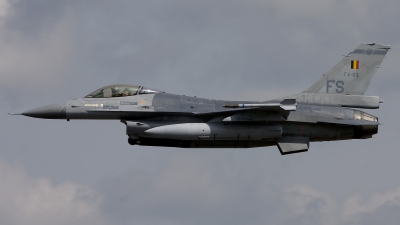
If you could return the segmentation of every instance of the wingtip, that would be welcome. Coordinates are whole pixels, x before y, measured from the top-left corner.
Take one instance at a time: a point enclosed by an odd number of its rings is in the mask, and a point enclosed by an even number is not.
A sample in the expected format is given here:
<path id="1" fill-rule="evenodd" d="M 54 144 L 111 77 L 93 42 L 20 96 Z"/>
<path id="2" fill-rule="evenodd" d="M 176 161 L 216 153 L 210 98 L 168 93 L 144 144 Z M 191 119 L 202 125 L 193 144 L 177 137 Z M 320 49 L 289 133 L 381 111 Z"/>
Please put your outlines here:
<path id="1" fill-rule="evenodd" d="M 296 99 L 285 99 L 279 104 L 284 105 L 297 105 Z"/>
<path id="2" fill-rule="evenodd" d="M 23 115 L 20 113 L 8 113 L 8 115 Z"/>

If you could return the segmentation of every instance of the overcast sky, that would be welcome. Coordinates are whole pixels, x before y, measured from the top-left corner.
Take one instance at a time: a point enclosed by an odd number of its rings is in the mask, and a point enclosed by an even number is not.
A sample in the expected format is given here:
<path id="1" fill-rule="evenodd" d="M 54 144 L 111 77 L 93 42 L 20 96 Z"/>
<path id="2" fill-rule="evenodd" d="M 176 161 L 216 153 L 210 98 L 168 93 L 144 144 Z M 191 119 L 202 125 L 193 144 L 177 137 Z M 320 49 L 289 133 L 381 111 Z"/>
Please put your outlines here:
<path id="1" fill-rule="evenodd" d="M 147 224 L 151 225 L 166 224 L 327 224 L 398 224 L 400 220 L 400 148 L 399 92 L 400 32 L 400 0 L 355 0 L 351 1 L 335 0 L 270 0 L 219 0 L 192 1 L 188 0 L 106 1 L 82 0 L 0 0 L 0 122 L 0 225 L 38 224 L 42 225 L 65 224 Z M 120 83 L 144 85 L 172 93 L 228 100 L 265 100 L 301 92 L 306 89 L 360 43 L 392 44 L 392 49 L 387 55 L 366 94 L 379 96 L 385 101 L 378 110 L 366 110 L 380 118 L 379 134 L 370 139 L 335 142 L 311 143 L 310 150 L 305 153 L 281 156 L 276 147 L 248 149 L 188 149 L 129 146 L 124 125 L 118 121 L 84 121 L 44 120 L 18 116 L 8 116 L 7 112 L 19 112 L 45 105 L 81 97 L 105 85 Z"/>

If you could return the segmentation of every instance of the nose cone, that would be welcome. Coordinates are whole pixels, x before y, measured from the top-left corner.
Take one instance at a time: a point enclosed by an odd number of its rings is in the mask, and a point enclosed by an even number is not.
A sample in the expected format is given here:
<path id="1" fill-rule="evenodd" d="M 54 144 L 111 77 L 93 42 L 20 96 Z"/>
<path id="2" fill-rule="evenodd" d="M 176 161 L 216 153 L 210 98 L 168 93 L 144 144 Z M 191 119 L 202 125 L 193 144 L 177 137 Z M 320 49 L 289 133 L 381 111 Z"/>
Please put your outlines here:
<path id="1" fill-rule="evenodd" d="M 36 118 L 51 119 L 66 119 L 66 105 L 63 103 L 56 103 L 58 104 L 54 104 L 41 107 L 26 111 L 20 114 L 27 116 Z"/>

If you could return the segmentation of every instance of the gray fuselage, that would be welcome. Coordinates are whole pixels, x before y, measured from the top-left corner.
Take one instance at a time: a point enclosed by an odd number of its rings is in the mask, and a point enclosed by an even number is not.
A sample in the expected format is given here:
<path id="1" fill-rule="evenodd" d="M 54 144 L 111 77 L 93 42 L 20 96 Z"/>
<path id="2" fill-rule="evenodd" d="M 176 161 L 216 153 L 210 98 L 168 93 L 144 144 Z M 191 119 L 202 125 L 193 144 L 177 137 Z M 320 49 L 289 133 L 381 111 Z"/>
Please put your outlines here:
<path id="1" fill-rule="evenodd" d="M 130 144 L 178 147 L 255 147 L 275 145 L 278 137 L 308 137 L 310 141 L 324 141 L 369 138 L 377 132 L 378 125 L 362 124 L 363 121 L 377 121 L 377 118 L 361 111 L 339 106 L 334 106 L 298 103 L 296 111 L 290 112 L 287 117 L 276 111 L 254 110 L 250 111 L 246 110 L 225 108 L 224 105 L 250 103 L 268 103 L 277 101 L 261 102 L 248 101 L 244 102 L 216 100 L 163 93 L 158 93 L 112 98 L 83 98 L 70 101 L 65 104 L 65 116 L 61 119 L 100 119 L 119 120 L 126 124 Z M 360 122 L 354 124 L 341 121 Z"/>

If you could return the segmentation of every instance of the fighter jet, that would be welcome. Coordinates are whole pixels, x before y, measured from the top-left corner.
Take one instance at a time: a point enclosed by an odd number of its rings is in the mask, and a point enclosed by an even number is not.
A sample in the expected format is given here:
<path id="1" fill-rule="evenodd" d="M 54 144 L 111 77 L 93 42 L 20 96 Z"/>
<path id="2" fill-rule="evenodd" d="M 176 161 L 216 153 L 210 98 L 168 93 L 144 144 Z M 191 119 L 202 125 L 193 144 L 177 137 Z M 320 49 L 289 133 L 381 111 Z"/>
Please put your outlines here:
<path id="1" fill-rule="evenodd" d="M 125 124 L 129 144 L 143 146 L 158 146 L 188 148 L 248 148 L 270 146 L 277 146 L 282 155 L 308 151 L 310 142 L 333 141 L 355 139 L 368 139 L 378 132 L 378 118 L 355 108 L 377 109 L 382 101 L 378 96 L 364 96 L 373 76 L 391 47 L 374 43 L 360 45 L 346 56 L 309 88 L 302 93 L 277 99 L 259 102 L 253 101 L 230 101 L 209 99 L 168 93 L 139 85 L 130 85 L 120 84 L 103 87 L 81 98 L 65 102 L 45 106 L 26 111 L 20 114 L 30 117 L 52 119 L 76 120 L 80 119 L 103 120 L 118 120 Z"/>

